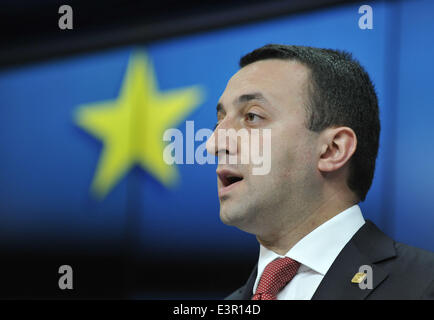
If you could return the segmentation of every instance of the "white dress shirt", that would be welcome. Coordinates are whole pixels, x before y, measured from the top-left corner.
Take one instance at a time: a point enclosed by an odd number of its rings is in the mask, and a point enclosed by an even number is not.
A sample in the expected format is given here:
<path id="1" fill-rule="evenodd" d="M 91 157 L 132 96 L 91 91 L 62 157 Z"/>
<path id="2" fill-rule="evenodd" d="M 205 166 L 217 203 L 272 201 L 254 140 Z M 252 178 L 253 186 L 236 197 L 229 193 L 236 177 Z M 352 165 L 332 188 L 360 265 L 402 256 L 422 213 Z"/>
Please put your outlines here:
<path id="1" fill-rule="evenodd" d="M 300 266 L 295 276 L 277 295 L 277 300 L 310 300 L 327 272 L 340 252 L 358 230 L 362 227 L 365 222 L 359 206 L 355 205 L 338 214 L 315 229 L 295 244 L 285 255 L 285 256 L 300 262 Z M 260 245 L 260 251 L 258 265 L 258 272 L 255 284 L 253 288 L 253 293 L 255 293 L 257 287 L 261 276 L 266 266 L 275 259 L 284 257 Z"/>

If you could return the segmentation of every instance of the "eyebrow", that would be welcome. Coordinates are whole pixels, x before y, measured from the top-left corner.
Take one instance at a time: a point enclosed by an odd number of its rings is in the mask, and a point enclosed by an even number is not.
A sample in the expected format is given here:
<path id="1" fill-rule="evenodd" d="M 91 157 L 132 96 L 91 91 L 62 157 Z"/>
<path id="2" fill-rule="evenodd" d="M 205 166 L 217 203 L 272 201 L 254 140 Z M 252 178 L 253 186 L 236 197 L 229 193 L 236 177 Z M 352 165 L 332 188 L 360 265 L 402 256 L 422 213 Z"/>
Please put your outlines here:
<path id="1" fill-rule="evenodd" d="M 267 101 L 263 95 L 259 92 L 255 92 L 257 93 L 245 94 L 244 94 L 235 99 L 234 104 L 239 104 L 247 102 L 253 100 L 257 100 L 265 102 L 267 102 Z"/>
<path id="2" fill-rule="evenodd" d="M 236 105 L 248 102 L 252 100 L 257 100 L 268 103 L 267 99 L 259 92 L 255 92 L 255 93 L 244 94 L 235 99 L 233 103 Z M 217 105 L 216 110 L 217 108 L 217 113 L 224 111 L 224 107 L 222 103 L 220 101 Z"/>

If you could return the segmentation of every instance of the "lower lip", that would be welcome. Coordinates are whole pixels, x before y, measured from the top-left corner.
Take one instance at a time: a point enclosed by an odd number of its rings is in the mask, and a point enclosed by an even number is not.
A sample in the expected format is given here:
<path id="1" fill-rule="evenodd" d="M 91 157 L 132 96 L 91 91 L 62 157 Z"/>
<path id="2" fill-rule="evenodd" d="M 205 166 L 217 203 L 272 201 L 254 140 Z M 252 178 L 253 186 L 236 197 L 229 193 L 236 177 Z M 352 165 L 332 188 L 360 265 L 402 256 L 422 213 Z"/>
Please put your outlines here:
<path id="1" fill-rule="evenodd" d="M 220 188 L 218 193 L 220 197 L 227 194 L 228 193 L 241 183 L 244 180 L 240 180 L 225 187 Z"/>

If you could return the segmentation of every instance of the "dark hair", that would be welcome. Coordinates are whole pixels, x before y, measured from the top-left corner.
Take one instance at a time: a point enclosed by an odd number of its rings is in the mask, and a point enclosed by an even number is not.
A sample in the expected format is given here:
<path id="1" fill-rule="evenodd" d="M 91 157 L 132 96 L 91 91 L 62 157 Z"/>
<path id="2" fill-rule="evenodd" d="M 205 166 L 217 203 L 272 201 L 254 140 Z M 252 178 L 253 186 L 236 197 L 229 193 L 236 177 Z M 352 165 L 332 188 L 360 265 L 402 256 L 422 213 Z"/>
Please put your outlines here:
<path id="1" fill-rule="evenodd" d="M 379 146 L 380 123 L 377 97 L 374 86 L 364 68 L 348 52 L 336 50 L 290 45 L 269 44 L 255 50 L 240 59 L 240 68 L 260 60 L 271 59 L 294 60 L 310 68 L 310 80 L 308 84 L 309 97 L 306 106 L 307 115 L 306 124 L 307 128 L 313 131 L 318 132 L 330 127 L 339 126 L 347 126 L 353 129 L 357 137 L 357 148 L 350 161 L 350 171 L 347 183 L 350 189 L 363 201 L 372 183 Z"/>

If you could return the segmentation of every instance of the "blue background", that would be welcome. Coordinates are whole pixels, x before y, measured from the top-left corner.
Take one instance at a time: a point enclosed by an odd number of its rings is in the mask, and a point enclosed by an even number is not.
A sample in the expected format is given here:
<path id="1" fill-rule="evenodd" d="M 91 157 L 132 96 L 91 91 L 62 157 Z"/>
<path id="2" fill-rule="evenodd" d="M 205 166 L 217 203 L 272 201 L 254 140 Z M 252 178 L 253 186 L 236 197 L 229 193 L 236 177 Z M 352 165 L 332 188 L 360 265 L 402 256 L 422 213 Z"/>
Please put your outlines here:
<path id="1" fill-rule="evenodd" d="M 256 254 L 257 244 L 254 237 L 222 224 L 219 219 L 215 165 L 178 165 L 181 181 L 174 189 L 167 189 L 140 168 L 133 168 L 101 202 L 93 198 L 89 190 L 102 148 L 102 143 L 75 125 L 73 116 L 80 104 L 117 99 L 130 55 L 137 49 L 146 52 L 154 65 L 159 91 L 196 85 L 204 87 L 206 100 L 177 127 L 185 132 L 185 121 L 193 120 L 196 129 L 213 127 L 216 120 L 215 106 L 229 79 L 238 69 L 239 57 L 267 43 L 297 44 L 347 50 L 353 54 L 367 70 L 375 84 L 379 99 L 382 128 L 379 154 L 374 182 L 365 202 L 361 204 L 365 218 L 370 219 L 392 238 L 434 252 L 434 204 L 431 198 L 434 188 L 434 131 L 432 127 L 434 116 L 434 41 L 430 40 L 434 30 L 434 2 L 426 1 L 399 1 L 373 4 L 374 29 L 361 31 L 358 26 L 358 7 L 364 3 L 326 9 L 167 40 L 156 41 L 148 45 L 112 49 L 90 54 L 82 54 L 0 72 L 0 241 L 11 246 L 42 247 L 59 247 L 65 244 L 89 245 L 122 242 L 128 232 L 135 232 L 136 255 L 146 251 L 166 255 L 200 254 L 206 252 L 223 256 L 230 254 L 242 256 Z M 133 220 L 134 228 L 127 226 Z"/>

